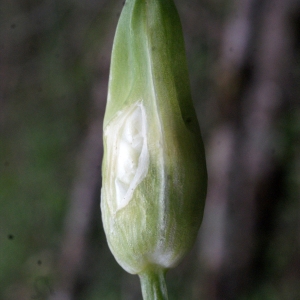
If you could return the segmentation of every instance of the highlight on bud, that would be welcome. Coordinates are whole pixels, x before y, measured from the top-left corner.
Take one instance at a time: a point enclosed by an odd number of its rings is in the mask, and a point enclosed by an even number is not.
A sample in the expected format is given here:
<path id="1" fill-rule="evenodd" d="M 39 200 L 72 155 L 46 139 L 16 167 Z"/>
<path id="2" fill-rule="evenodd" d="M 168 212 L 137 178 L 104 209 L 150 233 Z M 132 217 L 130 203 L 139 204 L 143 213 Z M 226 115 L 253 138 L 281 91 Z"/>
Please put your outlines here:
<path id="1" fill-rule="evenodd" d="M 135 189 L 138 185 L 145 177 L 148 171 L 149 161 L 149 155 L 147 143 L 147 121 L 145 109 L 141 100 L 118 112 L 116 116 L 107 126 L 104 131 L 104 138 L 106 139 L 108 160 L 107 170 L 115 175 L 107 177 L 109 178 L 109 190 L 115 189 L 111 193 L 112 198 L 109 202 L 113 211 L 116 212 L 126 206 L 131 199 Z"/>

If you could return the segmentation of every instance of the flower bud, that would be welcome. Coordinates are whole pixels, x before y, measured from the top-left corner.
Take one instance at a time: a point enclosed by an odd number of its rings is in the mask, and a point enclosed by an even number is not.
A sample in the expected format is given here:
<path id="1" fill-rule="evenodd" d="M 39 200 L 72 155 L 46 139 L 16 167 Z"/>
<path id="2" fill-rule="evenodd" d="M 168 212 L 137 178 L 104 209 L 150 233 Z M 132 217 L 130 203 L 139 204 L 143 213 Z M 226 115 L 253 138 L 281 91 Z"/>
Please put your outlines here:
<path id="1" fill-rule="evenodd" d="M 113 46 L 109 84 L 108 98 L 104 122 L 104 141 L 103 178 L 101 208 L 104 228 L 109 246 L 116 259 L 123 268 L 130 273 L 139 274 L 150 268 L 157 267 L 167 269 L 177 264 L 194 243 L 202 219 L 207 180 L 204 150 L 197 120 L 191 98 L 181 25 L 173 0 L 126 0 L 118 25 Z"/>

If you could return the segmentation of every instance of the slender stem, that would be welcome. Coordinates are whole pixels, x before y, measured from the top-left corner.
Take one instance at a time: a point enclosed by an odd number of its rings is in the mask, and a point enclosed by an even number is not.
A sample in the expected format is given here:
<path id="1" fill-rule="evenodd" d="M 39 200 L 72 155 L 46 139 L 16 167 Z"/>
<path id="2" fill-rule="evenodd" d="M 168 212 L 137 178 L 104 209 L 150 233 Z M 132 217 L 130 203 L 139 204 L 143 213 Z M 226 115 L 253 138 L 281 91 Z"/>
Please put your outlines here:
<path id="1" fill-rule="evenodd" d="M 157 269 L 153 269 L 147 270 L 139 274 L 141 285 L 142 290 L 143 300 L 168 300 L 167 289 L 165 281 L 165 276 L 166 270 L 159 268 L 155 268 Z"/>

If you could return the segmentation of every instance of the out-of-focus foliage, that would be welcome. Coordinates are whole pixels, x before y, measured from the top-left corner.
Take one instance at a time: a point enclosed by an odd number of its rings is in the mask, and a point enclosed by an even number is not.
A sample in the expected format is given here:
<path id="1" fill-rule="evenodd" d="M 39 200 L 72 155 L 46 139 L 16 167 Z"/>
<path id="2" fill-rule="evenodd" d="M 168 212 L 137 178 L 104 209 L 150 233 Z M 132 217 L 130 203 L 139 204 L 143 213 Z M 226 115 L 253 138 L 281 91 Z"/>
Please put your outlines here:
<path id="1" fill-rule="evenodd" d="M 10 300 L 45 299 L 49 296 L 55 297 L 57 281 L 60 275 L 58 266 L 65 228 L 69 226 L 66 218 L 72 199 L 73 184 L 79 172 L 78 161 L 82 155 L 82 147 L 92 120 L 104 107 L 97 107 L 97 98 L 106 99 L 108 70 L 112 39 L 123 1 L 101 0 L 9 0 L 0 2 L 0 299 Z M 300 191 L 300 109 L 299 105 L 300 89 L 300 8 L 295 4 L 291 4 L 290 12 L 285 15 L 283 24 L 288 27 L 285 44 L 289 47 L 280 53 L 286 53 L 284 76 L 273 79 L 278 91 L 274 97 L 279 104 L 268 131 L 272 133 L 266 142 L 272 145 L 266 157 L 271 157 L 267 173 L 256 180 L 253 201 L 248 210 L 251 217 L 237 218 L 243 198 L 222 200 L 210 194 L 198 243 L 183 263 L 167 275 L 170 299 L 239 299 L 243 300 L 278 299 L 297 300 L 300 296 L 299 283 L 300 275 L 299 205 Z M 245 172 L 238 173 L 240 165 L 235 154 L 240 154 L 238 147 L 247 136 L 247 98 L 260 75 L 268 72 L 268 63 L 254 59 L 263 48 L 258 38 L 263 30 L 264 13 L 269 13 L 285 3 L 296 3 L 290 0 L 239 1 L 177 0 L 176 4 L 183 23 L 193 96 L 204 138 L 208 158 L 217 157 L 214 164 L 208 163 L 209 185 L 213 191 L 220 191 L 229 177 L 228 190 Z M 86 239 L 82 266 L 76 277 L 73 289 L 74 299 L 94 300 L 141 299 L 138 278 L 127 274 L 118 266 L 109 252 L 101 224 L 99 205 L 99 186 L 95 187 L 94 208 Z M 237 27 L 233 23 L 240 20 L 251 20 L 252 38 L 241 73 L 235 74 L 222 66 L 227 54 L 233 53 L 236 59 L 240 53 L 237 48 L 224 48 L 226 36 L 235 37 L 247 22 Z M 216 180 L 214 168 L 223 168 L 222 160 L 232 139 L 236 145 L 234 154 L 223 161 L 231 163 L 230 172 Z M 238 251 L 247 240 L 252 240 L 247 255 Z M 251 237 L 245 236 L 240 244 L 235 234 L 249 230 Z M 254 6 L 245 18 L 242 7 L 247 2 Z M 278 27 L 275 19 L 273 34 L 279 33 L 282 28 Z M 246 273 L 248 280 L 241 281 L 239 288 L 234 286 Z M 236 261 L 243 261 L 244 265 L 235 266 Z M 236 129 L 228 134 L 230 125 Z M 265 147 L 264 143 L 259 145 L 256 150 Z M 240 260 L 243 255 L 249 258 Z"/>
<path id="2" fill-rule="evenodd" d="M 70 190 L 76 169 L 76 156 L 88 125 L 91 102 L 92 86 L 98 73 L 97 63 L 104 49 L 103 44 L 106 36 L 114 34 L 106 31 L 117 21 L 118 8 L 111 4 L 103 1 L 59 1 L 0 1 L 0 100 L 1 106 L 0 173 L 0 299 L 27 299 L 38 290 L 47 289 L 47 280 L 54 280 L 54 263 L 60 247 L 63 221 L 70 196 Z M 45 278 L 46 282 L 37 283 L 38 278 Z M 40 288 L 34 286 L 41 284 Z"/>

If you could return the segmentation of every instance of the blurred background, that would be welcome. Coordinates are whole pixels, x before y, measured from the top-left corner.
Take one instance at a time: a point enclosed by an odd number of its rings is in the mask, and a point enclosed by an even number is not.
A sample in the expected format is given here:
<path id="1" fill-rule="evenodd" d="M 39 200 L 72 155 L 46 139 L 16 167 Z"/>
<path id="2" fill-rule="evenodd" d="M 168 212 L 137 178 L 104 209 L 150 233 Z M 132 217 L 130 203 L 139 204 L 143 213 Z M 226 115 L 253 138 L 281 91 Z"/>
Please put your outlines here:
<path id="1" fill-rule="evenodd" d="M 51 299 L 60 300 L 139 300 L 141 296 L 138 277 L 126 273 L 115 261 L 108 248 L 103 231 L 99 206 L 101 179 L 102 141 L 102 123 L 106 100 L 110 55 L 115 29 L 124 0 L 1 0 L 0 5 L 0 290 L 0 299 L 7 300 Z M 195 246 L 179 266 L 169 271 L 167 278 L 170 299 L 211 300 L 300 300 L 300 84 L 300 0 L 176 0 L 184 31 L 193 98 L 202 130 L 207 156 L 209 181 L 207 202 L 202 226 Z"/>

